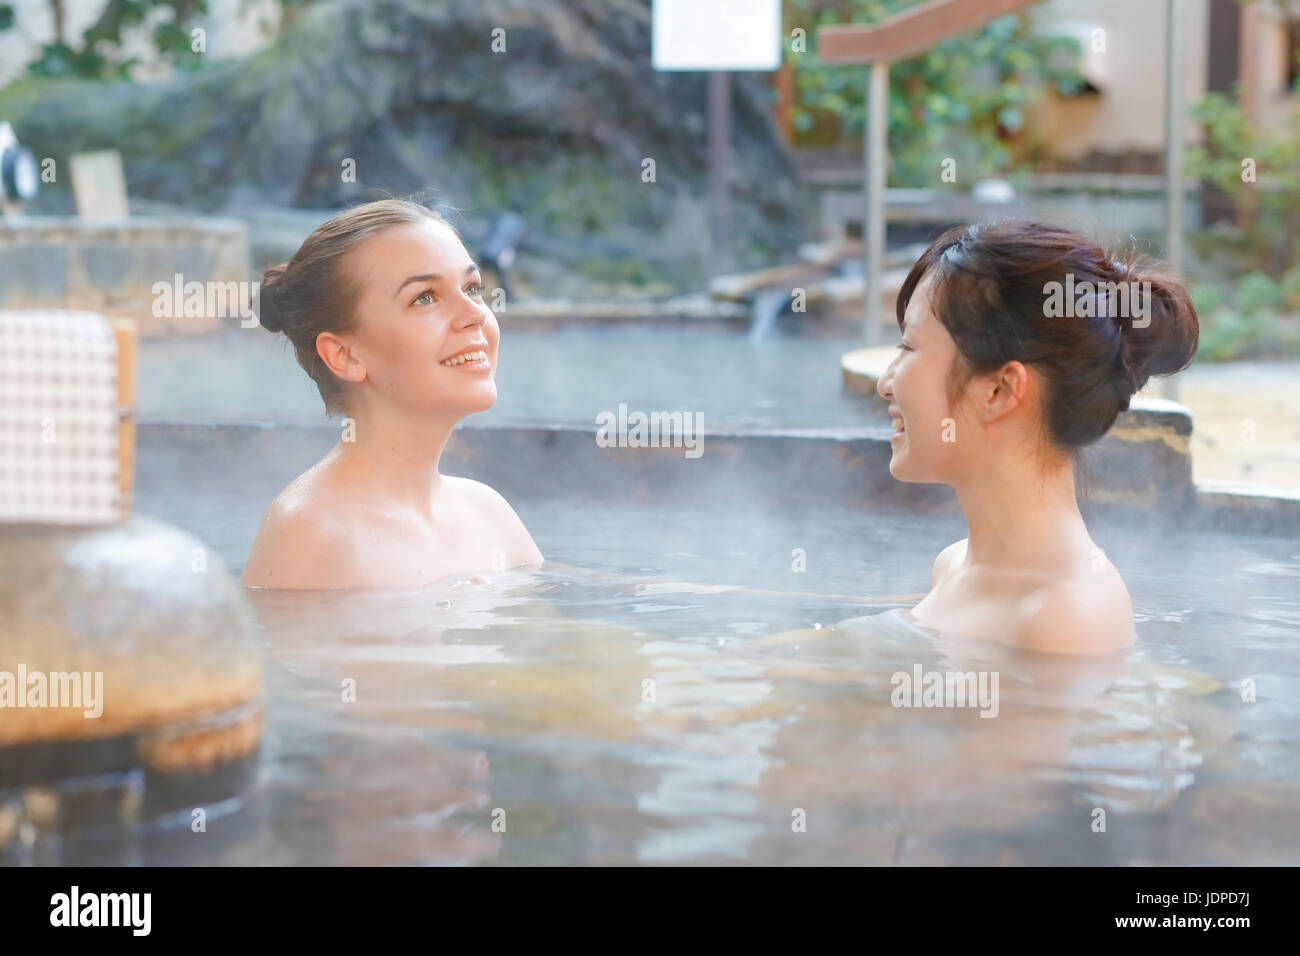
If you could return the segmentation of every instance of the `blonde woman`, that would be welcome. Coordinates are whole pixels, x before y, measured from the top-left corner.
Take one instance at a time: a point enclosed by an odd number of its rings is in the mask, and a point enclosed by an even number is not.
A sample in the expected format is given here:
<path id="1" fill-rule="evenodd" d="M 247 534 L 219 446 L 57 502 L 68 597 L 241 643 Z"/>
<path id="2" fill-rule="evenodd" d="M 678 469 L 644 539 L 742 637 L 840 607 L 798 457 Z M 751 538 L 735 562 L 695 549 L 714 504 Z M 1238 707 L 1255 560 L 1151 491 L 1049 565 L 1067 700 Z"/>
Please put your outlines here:
<path id="1" fill-rule="evenodd" d="M 495 402 L 500 329 L 482 294 L 480 273 L 454 229 L 434 211 L 404 200 L 385 200 L 354 207 L 318 227 L 289 261 L 266 271 L 259 296 L 259 320 L 270 332 L 284 332 L 294 346 L 299 363 L 316 384 L 328 411 L 344 415 L 355 423 L 353 441 L 342 441 L 277 495 L 265 514 L 243 572 L 243 584 L 263 588 L 415 588 L 447 577 L 542 562 L 542 554 L 505 498 L 483 483 L 440 473 L 439 459 L 455 424 L 470 414 L 488 409 Z"/>

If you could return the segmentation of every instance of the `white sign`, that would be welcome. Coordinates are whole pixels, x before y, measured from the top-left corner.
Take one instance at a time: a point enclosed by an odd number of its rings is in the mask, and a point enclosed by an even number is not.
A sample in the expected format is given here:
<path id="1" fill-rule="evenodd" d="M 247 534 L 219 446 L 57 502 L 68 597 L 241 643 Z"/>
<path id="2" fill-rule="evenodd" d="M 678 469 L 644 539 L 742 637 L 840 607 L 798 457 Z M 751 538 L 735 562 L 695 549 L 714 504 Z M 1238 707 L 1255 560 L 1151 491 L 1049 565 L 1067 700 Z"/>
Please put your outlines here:
<path id="1" fill-rule="evenodd" d="M 781 56 L 781 0 L 653 0 L 652 27 L 652 61 L 654 69 L 674 71 L 771 71 L 779 68 Z"/>

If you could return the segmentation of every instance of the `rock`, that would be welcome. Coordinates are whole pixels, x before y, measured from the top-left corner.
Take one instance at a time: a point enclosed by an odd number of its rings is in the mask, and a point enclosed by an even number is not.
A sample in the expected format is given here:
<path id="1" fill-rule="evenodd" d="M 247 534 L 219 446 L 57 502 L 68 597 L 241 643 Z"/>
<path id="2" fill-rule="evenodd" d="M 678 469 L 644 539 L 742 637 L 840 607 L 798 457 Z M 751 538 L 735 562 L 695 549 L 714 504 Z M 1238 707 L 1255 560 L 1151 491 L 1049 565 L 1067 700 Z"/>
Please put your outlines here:
<path id="1" fill-rule="evenodd" d="M 249 613 L 235 584 L 219 562 L 193 536 L 156 521 L 136 516 L 119 526 L 97 529 L 59 529 L 29 525 L 0 527 L 0 700 L 17 690 L 24 700 L 6 699 L 0 727 L 0 767 L 8 748 L 135 738 L 138 758 L 162 753 L 166 770 L 186 765 L 186 743 L 193 745 L 191 769 L 207 770 L 215 756 L 242 756 L 256 747 L 261 707 L 260 666 Z M 82 676 L 74 685 L 64 680 L 61 706 L 54 706 L 56 675 Z M 39 705 L 27 692 L 38 682 L 47 688 Z M 0 784 L 11 784 L 10 773 L 0 773 Z"/>
<path id="2" fill-rule="evenodd" d="M 39 862 L 129 862 L 140 823 L 168 821 L 188 838 L 192 808 L 213 806 L 248 793 L 256 778 L 265 719 L 260 666 L 249 611 L 232 579 L 196 538 L 159 522 L 134 516 L 118 527 L 59 529 L 29 525 L 0 527 L 0 822 L 0 865 Z M 95 840 L 108 857 L 80 856 Z"/>
<path id="3" fill-rule="evenodd" d="M 268 48 L 243 61 L 223 61 L 155 85 L 56 80 L 23 83 L 0 96 L 0 109 L 38 156 L 59 158 L 110 143 L 122 153 L 131 196 L 178 203 L 207 212 L 226 211 L 233 200 L 328 210 L 367 199 L 422 191 L 463 212 L 464 231 L 471 239 L 482 234 L 494 214 L 507 207 L 524 214 L 530 233 L 516 269 L 526 291 L 530 257 L 561 262 L 569 289 L 545 289 L 548 295 L 595 291 L 611 272 L 626 282 L 628 260 L 637 262 L 636 279 L 683 289 L 700 286 L 708 267 L 706 77 L 698 73 L 657 73 L 651 68 L 649 0 L 484 0 L 472 3 L 413 0 L 332 0 L 306 7 Z M 764 80 L 755 74 L 737 74 L 733 84 L 732 255 L 737 267 L 752 267 L 793 252 L 800 238 L 791 166 L 767 107 Z M 355 160 L 357 183 L 341 181 L 346 159 Z M 505 29 L 505 53 L 491 50 L 495 28 Z M 655 160 L 655 182 L 642 182 L 643 160 Z M 67 203 L 50 187 L 36 203 Z"/>

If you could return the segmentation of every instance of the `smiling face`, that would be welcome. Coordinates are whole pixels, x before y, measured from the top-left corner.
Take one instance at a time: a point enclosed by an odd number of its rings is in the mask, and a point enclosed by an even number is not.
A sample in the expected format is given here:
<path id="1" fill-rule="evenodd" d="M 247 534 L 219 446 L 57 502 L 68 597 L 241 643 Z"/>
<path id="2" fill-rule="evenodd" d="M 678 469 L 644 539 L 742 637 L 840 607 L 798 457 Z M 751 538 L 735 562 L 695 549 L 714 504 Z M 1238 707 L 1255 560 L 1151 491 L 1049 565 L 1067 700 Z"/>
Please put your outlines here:
<path id="1" fill-rule="evenodd" d="M 455 419 L 490 408 L 496 397 L 495 375 L 500 334 L 498 322 L 482 298 L 481 275 L 454 231 L 443 223 L 429 220 L 388 228 L 367 239 L 351 254 L 348 267 L 359 282 L 355 328 L 346 335 L 350 357 L 360 368 L 345 376 L 365 392 L 363 400 L 410 413 L 435 415 Z"/>
<path id="2" fill-rule="evenodd" d="M 919 283 L 906 308 L 899 352 L 877 383 L 878 394 L 889 402 L 894 427 L 890 473 L 899 480 L 915 482 L 950 482 L 962 471 L 968 457 L 973 454 L 977 429 L 965 418 L 962 399 L 950 406 L 948 395 L 949 373 L 959 355 L 954 341 L 932 310 L 930 298 L 930 283 L 928 279 Z"/>

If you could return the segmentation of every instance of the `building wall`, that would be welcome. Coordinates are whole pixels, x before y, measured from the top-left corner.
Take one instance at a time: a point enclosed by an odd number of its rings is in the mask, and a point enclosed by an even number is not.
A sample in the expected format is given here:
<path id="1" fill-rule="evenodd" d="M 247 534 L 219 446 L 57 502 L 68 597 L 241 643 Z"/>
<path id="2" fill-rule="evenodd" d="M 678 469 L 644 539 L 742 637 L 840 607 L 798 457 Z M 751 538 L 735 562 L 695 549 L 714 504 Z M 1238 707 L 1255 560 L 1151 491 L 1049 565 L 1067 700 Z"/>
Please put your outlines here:
<path id="1" fill-rule="evenodd" d="M 1068 162 L 1081 160 L 1090 154 L 1158 153 L 1163 148 L 1164 134 L 1166 4 L 1161 0 L 1046 0 L 1041 21 L 1086 38 L 1096 29 L 1104 30 L 1104 53 L 1088 53 L 1087 62 L 1102 92 L 1066 98 L 1051 94 L 1039 112 L 1038 125 L 1051 157 Z M 1189 105 L 1203 97 L 1206 89 L 1209 0 L 1179 0 L 1178 8 L 1182 17 L 1185 99 Z M 1189 123 L 1188 136 L 1196 135 L 1194 126 Z"/>
<path id="2" fill-rule="evenodd" d="M 1102 77 L 1097 83 L 1102 92 L 1067 98 L 1052 94 L 1039 112 L 1036 129 L 1047 145 L 1047 156 L 1070 164 L 1092 155 L 1159 154 L 1164 144 L 1165 0 L 1046 0 L 1044 21 L 1074 26 L 1076 34 L 1097 26 L 1105 30 L 1107 52 L 1091 61 Z M 1296 97 L 1287 84 L 1289 58 L 1296 53 L 1289 39 L 1285 21 L 1275 7 L 1257 0 L 1242 7 L 1242 31 L 1254 30 L 1254 50 L 1236 65 L 1233 76 L 1255 85 L 1259 120 L 1269 126 L 1285 122 Z M 1178 8 L 1183 19 L 1185 102 L 1189 107 L 1207 94 L 1209 73 L 1209 0 L 1179 0 Z M 1199 130 L 1189 120 L 1187 130 L 1189 141 L 1199 139 Z"/>
<path id="3" fill-rule="evenodd" d="M 1245 65 L 1244 70 L 1252 70 L 1259 97 L 1258 107 L 1260 120 L 1266 124 L 1275 125 L 1289 121 L 1290 109 L 1297 98 L 1287 82 L 1289 59 L 1297 54 L 1288 34 L 1287 25 L 1277 9 L 1269 5 L 1255 2 L 1250 12 L 1255 16 L 1258 35 L 1259 56 L 1255 63 Z"/>

